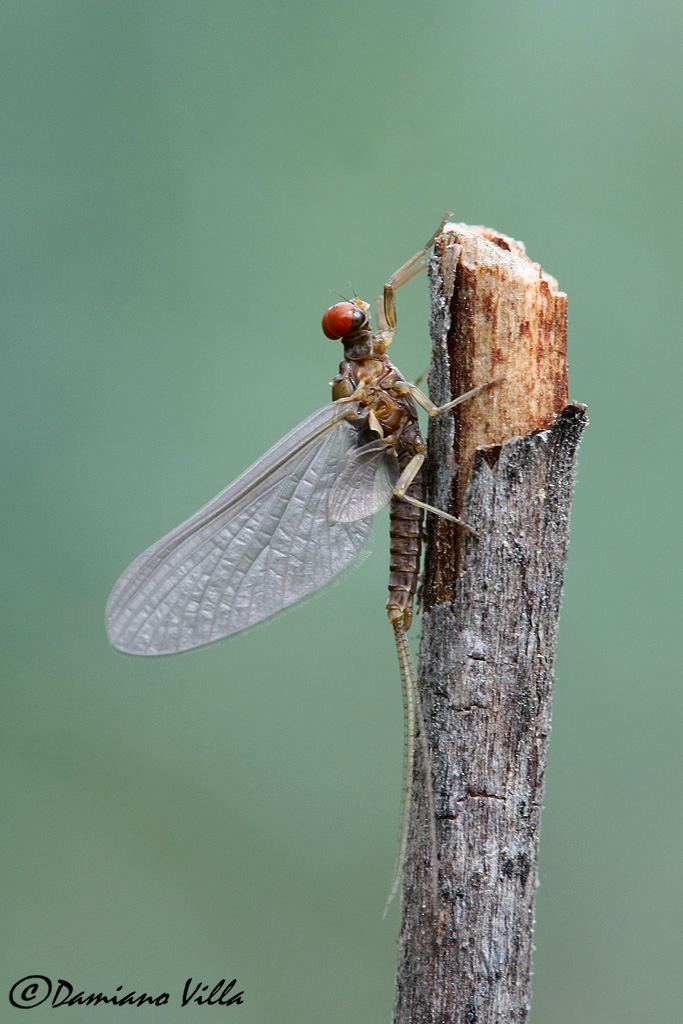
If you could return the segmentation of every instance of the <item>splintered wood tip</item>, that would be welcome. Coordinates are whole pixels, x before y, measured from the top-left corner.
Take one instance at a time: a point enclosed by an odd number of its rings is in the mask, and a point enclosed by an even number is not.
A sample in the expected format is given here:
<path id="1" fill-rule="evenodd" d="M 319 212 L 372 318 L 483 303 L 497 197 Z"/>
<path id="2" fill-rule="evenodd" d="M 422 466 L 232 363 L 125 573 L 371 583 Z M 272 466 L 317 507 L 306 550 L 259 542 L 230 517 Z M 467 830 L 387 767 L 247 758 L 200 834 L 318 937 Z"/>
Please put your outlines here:
<path id="1" fill-rule="evenodd" d="M 466 487 L 475 448 L 496 445 L 510 438 L 549 427 L 568 402 L 566 347 L 566 295 L 558 289 L 557 281 L 526 255 L 524 244 L 491 229 L 448 223 L 435 244 L 435 256 L 440 275 L 443 300 L 449 313 L 445 337 L 451 393 L 455 396 L 481 384 L 505 376 L 505 381 L 454 410 L 454 456 L 459 467 L 456 506 L 457 516 Z"/>

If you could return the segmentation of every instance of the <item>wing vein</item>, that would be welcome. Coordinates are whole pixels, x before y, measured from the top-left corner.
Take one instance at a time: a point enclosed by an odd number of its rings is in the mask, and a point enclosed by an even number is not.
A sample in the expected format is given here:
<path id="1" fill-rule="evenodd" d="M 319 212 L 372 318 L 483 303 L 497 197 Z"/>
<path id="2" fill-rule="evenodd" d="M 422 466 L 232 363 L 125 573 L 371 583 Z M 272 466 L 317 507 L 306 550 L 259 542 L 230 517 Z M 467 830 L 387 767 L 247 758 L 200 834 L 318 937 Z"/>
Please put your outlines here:
<path id="1" fill-rule="evenodd" d="M 369 534 L 371 519 L 367 502 L 357 501 L 358 514 L 339 524 L 329 516 L 329 495 L 350 453 L 358 447 L 358 430 L 347 420 L 354 410 L 349 404 L 332 403 L 303 422 L 197 513 L 151 547 L 132 563 L 114 587 L 107 607 L 107 626 L 112 643 L 121 650 L 139 654 L 171 653 L 204 644 L 254 624 L 324 585 L 358 556 Z M 369 487 L 371 473 L 364 473 L 357 486 Z M 353 495 L 353 480 L 346 482 L 344 492 Z"/>

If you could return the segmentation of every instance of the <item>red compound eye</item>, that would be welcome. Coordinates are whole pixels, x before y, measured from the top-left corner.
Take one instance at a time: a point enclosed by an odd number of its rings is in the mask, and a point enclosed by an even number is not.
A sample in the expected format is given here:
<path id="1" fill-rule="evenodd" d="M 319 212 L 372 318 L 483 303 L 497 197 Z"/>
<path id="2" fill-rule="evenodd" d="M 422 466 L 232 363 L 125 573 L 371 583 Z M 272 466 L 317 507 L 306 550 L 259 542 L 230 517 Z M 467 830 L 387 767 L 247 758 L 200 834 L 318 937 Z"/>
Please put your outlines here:
<path id="1" fill-rule="evenodd" d="M 366 321 L 366 316 L 362 309 L 353 302 L 345 301 L 334 305 L 325 312 L 322 321 L 322 328 L 325 335 L 330 339 L 334 340 L 346 337 L 363 326 Z"/>

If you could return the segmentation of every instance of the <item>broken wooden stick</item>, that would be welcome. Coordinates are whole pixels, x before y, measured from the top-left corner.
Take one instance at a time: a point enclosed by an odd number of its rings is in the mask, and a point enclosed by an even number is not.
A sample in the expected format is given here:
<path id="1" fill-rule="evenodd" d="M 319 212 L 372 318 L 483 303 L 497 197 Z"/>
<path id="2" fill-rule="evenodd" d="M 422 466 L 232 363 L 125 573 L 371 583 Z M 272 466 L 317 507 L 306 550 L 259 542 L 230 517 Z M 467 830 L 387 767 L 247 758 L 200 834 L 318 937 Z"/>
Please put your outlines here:
<path id="1" fill-rule="evenodd" d="M 506 381 L 429 423 L 429 502 L 463 519 L 483 535 L 479 540 L 442 519 L 430 517 L 425 568 L 419 686 L 429 734 L 439 855 L 437 920 L 432 911 L 429 834 L 419 743 L 408 851 L 404 870 L 394 1024 L 497 1024 L 526 1021 L 529 1012 L 532 943 L 539 832 L 559 613 L 577 444 L 587 421 L 583 405 L 567 404 L 566 298 L 552 278 L 526 256 L 522 244 L 488 229 L 449 224 L 435 244 L 431 265 L 433 354 L 429 394 L 439 406 L 478 384 L 504 376 Z"/>

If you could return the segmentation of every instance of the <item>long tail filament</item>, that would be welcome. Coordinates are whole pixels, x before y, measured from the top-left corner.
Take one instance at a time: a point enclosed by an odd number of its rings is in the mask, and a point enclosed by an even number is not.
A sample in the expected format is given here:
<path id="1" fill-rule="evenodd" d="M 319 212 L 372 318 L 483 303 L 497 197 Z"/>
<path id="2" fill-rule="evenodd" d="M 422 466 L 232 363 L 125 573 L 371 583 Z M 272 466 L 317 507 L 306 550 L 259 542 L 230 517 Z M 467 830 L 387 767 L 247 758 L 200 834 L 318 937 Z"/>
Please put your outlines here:
<path id="1" fill-rule="evenodd" d="M 431 765 L 427 736 L 420 697 L 411 656 L 402 619 L 398 618 L 392 621 L 398 656 L 403 696 L 404 718 L 404 751 L 403 782 L 398 845 L 391 886 L 384 912 L 384 917 L 399 887 L 404 862 L 413 792 L 413 773 L 416 719 L 420 739 L 430 835 L 430 862 L 432 905 L 435 918 L 437 914 L 438 898 L 438 856 Z"/>

